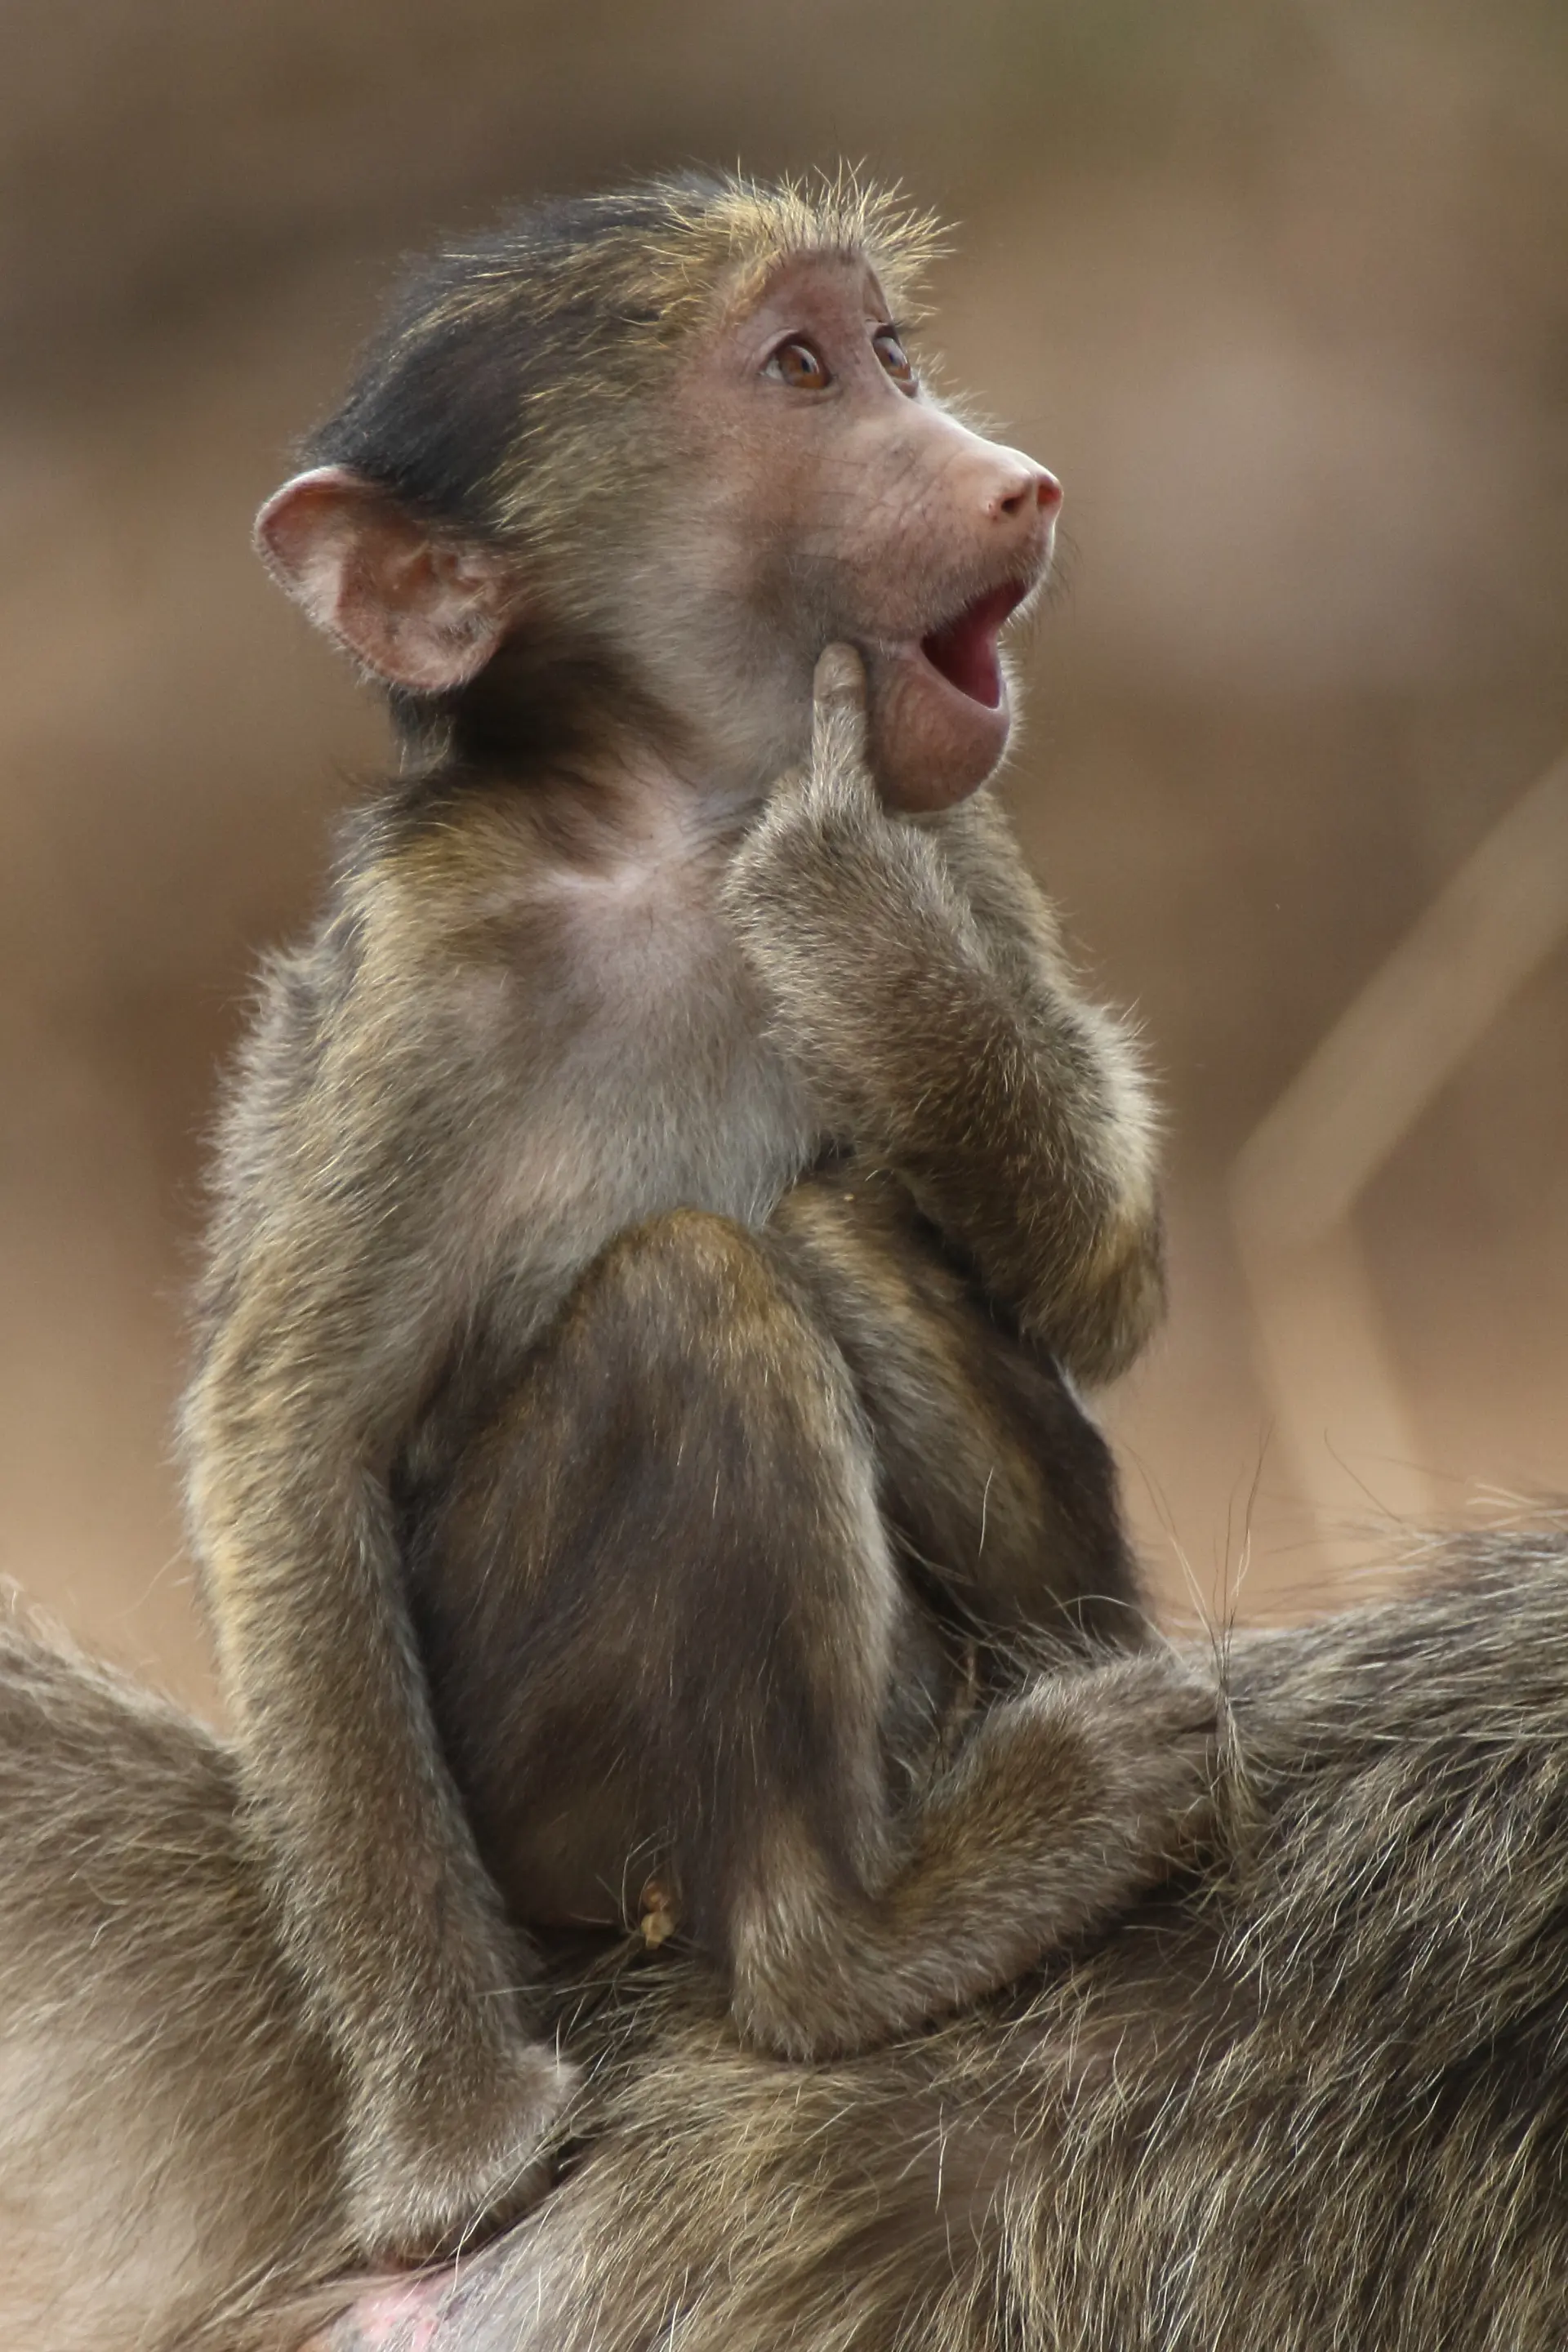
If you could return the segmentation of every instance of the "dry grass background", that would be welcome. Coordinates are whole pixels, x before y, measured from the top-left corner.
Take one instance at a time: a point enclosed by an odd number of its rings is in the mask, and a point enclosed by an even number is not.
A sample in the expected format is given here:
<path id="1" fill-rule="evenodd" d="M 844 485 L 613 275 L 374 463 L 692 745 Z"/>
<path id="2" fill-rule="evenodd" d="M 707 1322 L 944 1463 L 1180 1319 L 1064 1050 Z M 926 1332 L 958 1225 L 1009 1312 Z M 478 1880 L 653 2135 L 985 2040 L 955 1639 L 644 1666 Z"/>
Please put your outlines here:
<path id="1" fill-rule="evenodd" d="M 1135 1510 L 1166 1592 L 1256 1614 L 1315 1604 L 1355 1571 L 1355 1531 L 1410 1505 L 1464 1515 L 1488 1492 L 1568 1485 L 1568 1108 L 1562 1077 L 1568 963 L 1550 907 L 1550 828 L 1487 883 L 1488 936 L 1541 935 L 1458 1056 L 1389 1024 L 1367 982 L 1568 740 L 1568 18 L 1554 0 L 796 0 L 786 9 L 697 0 L 10 0 L 0 30 L 0 1564 L 85 1631 L 205 1696 L 168 1454 L 205 1126 L 258 951 L 310 913 L 336 810 L 379 754 L 376 717 L 268 588 L 247 551 L 248 520 L 295 435 L 331 401 L 397 253 L 515 197 L 701 156 L 773 169 L 857 155 L 961 219 L 963 241 L 938 289 L 952 373 L 1067 483 L 1065 585 L 1033 652 L 1030 718 L 1010 788 L 1031 856 L 1069 911 L 1104 988 L 1141 1008 L 1170 1103 L 1175 1307 L 1168 1337 L 1112 1402 Z M 1324 1038 L 1359 1000 L 1385 1058 L 1335 1063 L 1249 1193 L 1232 1185 L 1238 1153 Z M 1292 1167 L 1315 1152 L 1359 1179 L 1348 1218 L 1290 1241 Z M 1483 1004 L 1488 982 L 1463 925 L 1438 943 L 1453 1002 Z"/>

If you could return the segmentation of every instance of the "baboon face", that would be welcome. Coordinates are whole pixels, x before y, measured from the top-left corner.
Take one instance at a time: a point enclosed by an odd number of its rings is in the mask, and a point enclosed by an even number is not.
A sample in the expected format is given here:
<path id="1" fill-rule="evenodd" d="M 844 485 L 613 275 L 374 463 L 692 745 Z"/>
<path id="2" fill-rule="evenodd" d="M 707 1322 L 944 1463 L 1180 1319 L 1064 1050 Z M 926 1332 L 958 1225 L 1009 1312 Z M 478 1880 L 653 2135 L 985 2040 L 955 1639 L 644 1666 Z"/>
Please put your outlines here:
<path id="1" fill-rule="evenodd" d="M 991 774 L 1005 750 L 1012 713 L 1000 634 L 1046 577 L 1061 489 L 1043 467 L 969 430 L 922 388 L 872 267 L 854 251 L 791 253 L 764 275 L 720 272 L 702 313 L 640 382 L 586 383 L 520 493 L 520 528 L 482 536 L 404 499 L 365 472 L 332 464 L 295 478 L 262 509 L 261 551 L 288 590 L 371 671 L 414 696 L 461 697 L 505 646 L 549 645 L 552 659 L 582 649 L 599 681 L 621 680 L 693 781 L 743 800 L 759 796 L 807 751 L 813 664 L 827 644 L 844 639 L 862 651 L 868 677 L 871 767 L 890 805 L 931 811 L 965 797 Z M 496 458 L 476 446 L 471 461 L 480 479 Z"/>
<path id="2" fill-rule="evenodd" d="M 668 622 L 649 630 L 651 664 L 687 670 L 693 628 L 714 677 L 746 681 L 760 760 L 794 755 L 808 708 L 811 665 L 827 642 L 847 639 L 863 652 L 869 683 L 872 765 L 888 801 L 911 810 L 937 808 L 967 795 L 993 772 L 1006 746 L 1012 712 L 1000 633 L 1046 577 L 1061 491 L 1050 473 L 1017 451 L 984 439 L 945 411 L 922 387 L 872 270 L 857 257 L 810 254 L 780 267 L 757 299 L 695 344 L 674 377 L 672 489 L 660 552 L 670 568 L 659 610 L 687 642 L 686 656 L 668 642 Z M 682 684 L 683 707 L 707 698 L 694 678 Z"/>

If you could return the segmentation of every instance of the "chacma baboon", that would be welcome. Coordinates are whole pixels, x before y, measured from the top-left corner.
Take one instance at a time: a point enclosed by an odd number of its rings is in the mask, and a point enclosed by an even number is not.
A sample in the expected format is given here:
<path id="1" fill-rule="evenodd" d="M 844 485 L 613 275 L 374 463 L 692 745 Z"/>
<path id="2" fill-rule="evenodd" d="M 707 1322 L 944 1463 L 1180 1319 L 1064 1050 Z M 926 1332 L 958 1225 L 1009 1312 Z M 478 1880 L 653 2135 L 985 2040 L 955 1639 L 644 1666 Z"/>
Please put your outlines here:
<path id="1" fill-rule="evenodd" d="M 383 2294 L 352 2274 L 333 2139 L 342 2116 L 342 2077 L 284 1958 L 245 1831 L 235 1757 L 187 1717 L 12 1620 L 0 1644 L 0 2342 L 59 2352 L 295 2352 L 314 2324 L 354 2305 L 321 2343 L 342 2352 L 1552 2352 L 1568 2339 L 1568 1530 L 1467 1544 L 1423 1592 L 1293 1631 L 1235 1636 L 1226 1671 L 1243 1816 L 1225 1857 L 1037 1981 L 896 2044 L 821 2067 L 783 2068 L 737 2045 L 711 1979 L 660 1951 L 614 1977 L 584 2019 L 581 1954 L 559 1956 L 539 2012 L 569 2014 L 587 2079 L 572 2168 L 545 2205 L 487 2252 Z"/>
<path id="2" fill-rule="evenodd" d="M 275 963 L 225 1130 L 199 1360 L 184 1417 L 192 1513 L 257 1848 L 348 2095 L 342 2145 L 352 2237 L 366 2252 L 425 2252 L 528 2195 L 567 2076 L 528 2024 L 522 1929 L 672 1919 L 721 1971 L 745 2036 L 795 2057 L 857 2050 L 1005 1982 L 1165 1874 L 1204 1817 L 1213 1699 L 1143 1629 L 1106 1451 L 1068 1383 L 1116 1372 L 1142 1343 L 1162 1296 L 1150 1116 L 1127 1035 L 1076 991 L 1056 929 L 984 786 L 1009 734 L 1000 631 L 1045 578 L 1059 490 L 1039 466 L 971 432 L 921 387 L 900 327 L 929 226 L 847 181 L 813 191 L 695 179 L 539 210 L 426 270 L 258 531 L 266 560 L 310 615 L 392 691 L 402 770 L 358 821 L 328 915 L 306 949 Z M 1076 1672 L 1027 1678 L 994 1664 L 1048 1637 L 1079 1644 Z"/>
<path id="3" fill-rule="evenodd" d="M 731 2049 L 690 1987 L 607 2005 L 585 2159 L 546 2210 L 468 2268 L 397 2299 L 374 2296 L 321 2343 L 330 2352 L 1556 2352 L 1568 2326 L 1568 1532 L 1459 1547 L 1433 1591 L 1294 1632 L 1238 1637 L 1227 1678 L 1254 1826 L 1226 1872 L 1190 1897 L 1151 1906 L 1042 1985 L 905 2045 L 793 2081 Z"/>

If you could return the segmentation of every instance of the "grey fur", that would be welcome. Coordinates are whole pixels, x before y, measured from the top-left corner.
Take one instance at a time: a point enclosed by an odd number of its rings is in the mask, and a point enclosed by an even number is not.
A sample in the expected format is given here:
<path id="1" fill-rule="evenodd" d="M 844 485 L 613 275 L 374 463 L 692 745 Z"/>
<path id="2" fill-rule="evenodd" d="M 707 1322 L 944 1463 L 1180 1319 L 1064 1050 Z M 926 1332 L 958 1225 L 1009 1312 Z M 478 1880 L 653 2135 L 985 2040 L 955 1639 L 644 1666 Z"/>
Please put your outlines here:
<path id="1" fill-rule="evenodd" d="M 396 2306 L 367 2301 L 331 2338 L 333 2352 L 1547 2352 L 1568 2335 L 1568 1530 L 1550 1528 L 1454 1546 L 1436 1564 L 1435 1590 L 1230 1645 L 1230 1856 L 1020 1994 L 889 2049 L 827 2067 L 782 2067 L 740 2049 L 702 1979 L 668 1963 L 613 1971 L 585 2005 L 580 1958 L 552 1993 L 592 2079 L 584 2144 L 570 2177 L 533 2220 Z M 39 2058 L 25 2086 L 6 2069 L 0 2155 L 8 2257 L 0 2276 L 0 2334 L 53 2352 L 291 2349 L 352 2283 L 303 2291 L 332 2265 L 332 2220 L 297 2128 L 321 2055 L 291 2010 L 237 1827 L 226 1751 L 182 1717 L 13 1622 L 0 1650 L 0 1972 L 12 2044 Z"/>

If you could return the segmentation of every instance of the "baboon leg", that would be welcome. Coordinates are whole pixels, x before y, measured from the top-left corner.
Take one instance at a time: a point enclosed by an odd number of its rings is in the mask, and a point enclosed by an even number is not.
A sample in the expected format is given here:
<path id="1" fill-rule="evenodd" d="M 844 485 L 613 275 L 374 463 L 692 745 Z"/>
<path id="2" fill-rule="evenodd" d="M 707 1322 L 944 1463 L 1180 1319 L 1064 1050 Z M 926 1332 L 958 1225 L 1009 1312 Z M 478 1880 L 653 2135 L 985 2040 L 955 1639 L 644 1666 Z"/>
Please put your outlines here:
<path id="1" fill-rule="evenodd" d="M 958 1759 L 910 1810 L 892 1803 L 886 1720 L 918 1621 L 879 1512 L 875 1453 L 844 1360 L 767 1242 L 708 1214 L 681 1211 L 623 1235 L 584 1277 L 560 1325 L 423 1515 L 412 1545 L 416 1599 L 441 1731 L 491 1870 L 523 1918 L 613 1917 L 655 1875 L 683 1927 L 729 1971 L 737 2021 L 758 2042 L 799 2054 L 857 2047 L 995 1986 L 1121 1906 L 1181 1849 L 1204 1786 L 1213 1702 L 1159 1653 L 1042 1682 L 981 1716 Z"/>
<path id="2" fill-rule="evenodd" d="M 904 1559 L 980 1633 L 1134 1648 L 1148 1633 L 1135 1562 L 1121 1523 L 1115 1464 L 1108 1445 L 1048 1351 L 1018 1337 L 949 1253 L 890 1171 L 848 1163 L 827 1169 L 796 1185 L 776 1212 L 769 1235 L 847 1362 L 875 1440 L 883 1515 Z"/>

